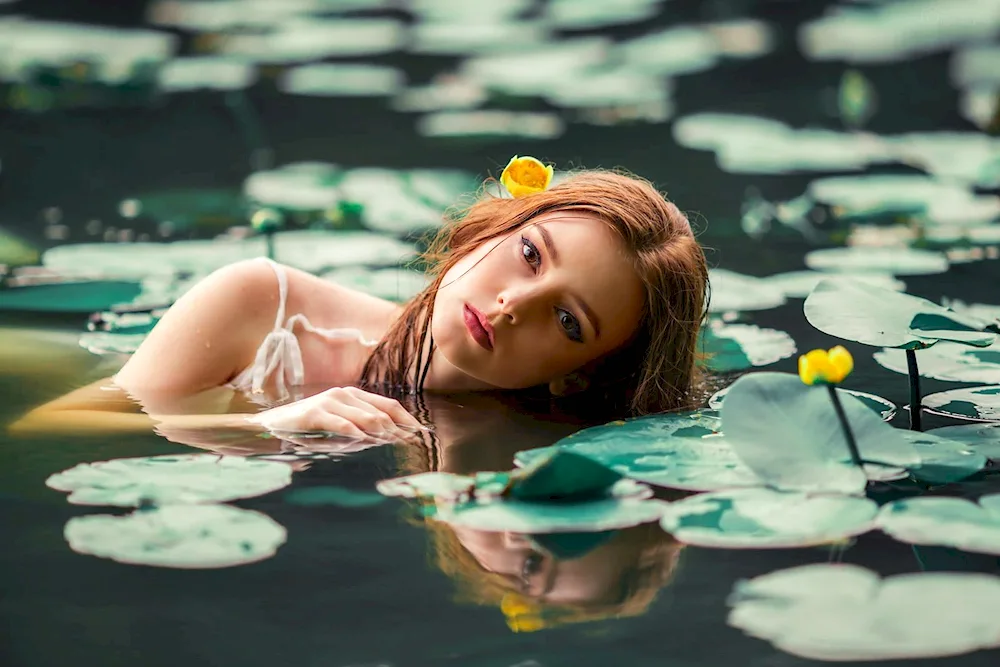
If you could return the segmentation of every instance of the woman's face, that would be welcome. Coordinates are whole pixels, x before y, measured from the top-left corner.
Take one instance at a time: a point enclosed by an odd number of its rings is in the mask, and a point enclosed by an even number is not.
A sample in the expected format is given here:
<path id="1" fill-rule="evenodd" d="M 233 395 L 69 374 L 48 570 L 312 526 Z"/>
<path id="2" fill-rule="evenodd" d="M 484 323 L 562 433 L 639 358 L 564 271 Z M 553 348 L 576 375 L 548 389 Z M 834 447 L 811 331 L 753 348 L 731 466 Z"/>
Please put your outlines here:
<path id="1" fill-rule="evenodd" d="M 519 389 L 553 381 L 623 346 L 637 328 L 644 302 L 644 288 L 628 260 L 623 243 L 603 221 L 589 212 L 568 210 L 542 214 L 510 235 L 488 241 L 461 260 L 445 274 L 435 300 L 432 324 L 434 341 L 444 359 L 465 374 L 496 388 Z"/>

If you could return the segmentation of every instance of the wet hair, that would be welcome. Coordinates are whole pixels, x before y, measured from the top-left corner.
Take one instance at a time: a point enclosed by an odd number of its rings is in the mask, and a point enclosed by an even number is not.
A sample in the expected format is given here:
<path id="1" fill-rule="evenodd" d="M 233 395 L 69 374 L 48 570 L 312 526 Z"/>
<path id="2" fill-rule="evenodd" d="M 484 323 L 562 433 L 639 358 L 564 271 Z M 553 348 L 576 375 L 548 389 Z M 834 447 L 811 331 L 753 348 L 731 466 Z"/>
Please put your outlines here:
<path id="1" fill-rule="evenodd" d="M 515 232 L 541 214 L 565 210 L 585 211 L 596 215 L 618 235 L 645 290 L 644 308 L 635 333 L 623 347 L 594 362 L 584 394 L 604 404 L 619 406 L 621 417 L 692 408 L 698 402 L 692 391 L 699 379 L 697 340 L 705 317 L 708 294 L 708 272 L 705 257 L 686 216 L 646 179 L 621 172 L 591 170 L 576 172 L 546 191 L 515 199 L 485 194 L 469 207 L 452 214 L 422 256 L 432 277 L 429 286 L 404 306 L 404 310 L 365 363 L 358 385 L 393 395 L 420 392 L 433 350 L 424 358 L 435 297 L 445 274 L 461 259 L 487 241 Z"/>

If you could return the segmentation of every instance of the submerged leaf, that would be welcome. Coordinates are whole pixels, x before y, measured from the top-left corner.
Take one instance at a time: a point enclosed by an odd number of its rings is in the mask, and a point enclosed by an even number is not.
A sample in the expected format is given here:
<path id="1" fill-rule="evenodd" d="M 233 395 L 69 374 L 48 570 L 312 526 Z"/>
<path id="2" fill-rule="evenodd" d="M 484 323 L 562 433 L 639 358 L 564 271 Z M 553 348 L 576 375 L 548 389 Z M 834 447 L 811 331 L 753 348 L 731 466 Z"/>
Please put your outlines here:
<path id="1" fill-rule="evenodd" d="M 852 281 L 822 281 L 805 300 L 804 312 L 808 321 L 819 330 L 839 338 L 882 347 L 917 349 L 926 348 L 940 341 L 951 341 L 979 347 L 990 346 L 996 339 L 997 335 L 984 331 L 991 323 L 972 316 L 960 314 L 922 298 Z"/>
<path id="2" fill-rule="evenodd" d="M 224 502 L 261 495 L 287 486 L 291 481 L 291 468 L 283 463 L 256 459 L 205 454 L 179 454 L 84 463 L 49 477 L 45 483 L 52 489 L 72 492 L 68 499 L 71 504 L 134 507 L 149 504 L 160 506 L 164 505 Z"/>
<path id="3" fill-rule="evenodd" d="M 858 566 L 839 564 L 815 564 L 783 570 L 738 583 L 730 599 L 731 611 L 727 622 L 750 635 L 771 642 L 777 649 L 808 659 L 832 661 L 882 660 L 950 656 L 1000 646 L 1000 577 L 969 573 L 926 573 L 899 575 L 882 580 L 874 573 Z"/>
<path id="4" fill-rule="evenodd" d="M 271 557 L 286 540 L 287 533 L 283 527 L 265 514 L 224 505 L 177 505 L 137 511 L 124 516 L 104 515 L 91 515 L 73 518 L 65 525 L 64 536 L 72 549 L 78 553 L 105 558 L 128 564 L 191 569 L 228 567 L 256 562 Z"/>
<path id="5" fill-rule="evenodd" d="M 670 504 L 665 508 L 661 524 L 664 529 L 682 542 L 703 547 L 736 548 L 791 548 L 829 543 L 869 531 L 878 510 L 877 505 L 868 499 L 842 496 L 819 496 L 762 489 L 743 489 L 696 495 Z"/>

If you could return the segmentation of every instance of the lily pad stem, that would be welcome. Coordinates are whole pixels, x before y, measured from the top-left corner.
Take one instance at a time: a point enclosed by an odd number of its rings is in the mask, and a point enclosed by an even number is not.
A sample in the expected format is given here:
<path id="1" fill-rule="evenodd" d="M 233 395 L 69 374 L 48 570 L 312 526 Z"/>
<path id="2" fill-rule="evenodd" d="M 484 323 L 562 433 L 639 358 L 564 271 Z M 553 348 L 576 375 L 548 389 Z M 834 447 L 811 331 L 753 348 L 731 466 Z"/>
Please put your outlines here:
<path id="1" fill-rule="evenodd" d="M 266 257 L 271 260 L 275 260 L 274 235 L 274 230 L 270 230 L 265 233 L 266 247 Z"/>
<path id="2" fill-rule="evenodd" d="M 863 470 L 863 464 L 857 444 L 836 390 L 835 386 L 831 384 L 826 386 L 829 392 L 831 400 L 840 423 L 854 464 Z"/>
<path id="3" fill-rule="evenodd" d="M 914 349 L 906 349 L 906 354 L 910 393 L 910 407 L 909 411 L 910 419 L 910 430 L 917 431 L 922 431 L 921 424 L 921 398 L 918 367 Z"/>

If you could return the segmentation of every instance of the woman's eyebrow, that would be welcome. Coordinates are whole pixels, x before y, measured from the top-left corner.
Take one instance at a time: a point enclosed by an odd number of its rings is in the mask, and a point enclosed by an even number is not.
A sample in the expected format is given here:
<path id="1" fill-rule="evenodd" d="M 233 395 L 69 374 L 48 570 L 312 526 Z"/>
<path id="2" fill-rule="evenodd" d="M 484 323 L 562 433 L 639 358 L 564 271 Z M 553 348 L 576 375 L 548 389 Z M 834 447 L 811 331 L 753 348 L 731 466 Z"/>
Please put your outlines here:
<path id="1" fill-rule="evenodd" d="M 600 324 L 596 314 L 583 299 L 572 293 L 568 294 L 576 303 L 589 321 L 595 333 L 595 338 L 600 338 Z M 547 251 L 553 263 L 558 264 L 559 260 L 558 251 L 550 233 L 541 223 L 534 226 L 538 230 Z"/>

